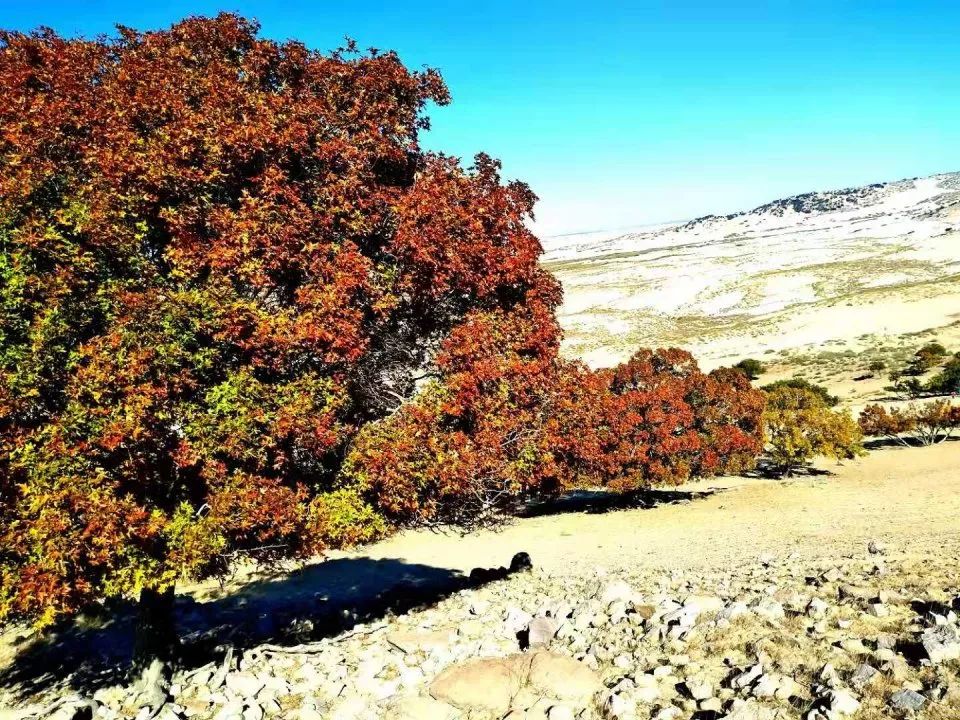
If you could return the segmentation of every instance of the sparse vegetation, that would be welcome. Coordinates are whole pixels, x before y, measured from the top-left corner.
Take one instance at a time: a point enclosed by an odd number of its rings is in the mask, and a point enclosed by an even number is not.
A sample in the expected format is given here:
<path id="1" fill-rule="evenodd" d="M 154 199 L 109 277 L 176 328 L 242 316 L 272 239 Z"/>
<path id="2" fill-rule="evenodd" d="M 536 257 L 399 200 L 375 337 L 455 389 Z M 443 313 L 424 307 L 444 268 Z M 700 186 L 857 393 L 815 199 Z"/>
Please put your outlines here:
<path id="1" fill-rule="evenodd" d="M 942 370 L 929 380 L 927 384 L 927 389 L 934 393 L 947 394 L 955 394 L 960 393 L 960 352 L 944 364 Z"/>

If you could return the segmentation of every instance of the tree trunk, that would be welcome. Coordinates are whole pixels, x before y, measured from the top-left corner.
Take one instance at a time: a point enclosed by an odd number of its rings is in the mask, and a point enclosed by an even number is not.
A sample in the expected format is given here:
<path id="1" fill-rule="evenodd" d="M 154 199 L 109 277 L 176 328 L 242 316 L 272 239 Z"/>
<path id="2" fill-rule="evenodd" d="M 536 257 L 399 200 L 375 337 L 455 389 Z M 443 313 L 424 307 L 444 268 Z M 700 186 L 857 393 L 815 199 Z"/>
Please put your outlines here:
<path id="1" fill-rule="evenodd" d="M 177 659 L 179 645 L 174 614 L 174 588 L 160 592 L 150 589 L 143 589 L 140 594 L 135 632 L 133 666 L 134 673 L 139 675 L 136 685 L 139 695 L 137 703 L 140 707 L 150 706 L 156 713 L 166 703 L 173 667 Z"/>

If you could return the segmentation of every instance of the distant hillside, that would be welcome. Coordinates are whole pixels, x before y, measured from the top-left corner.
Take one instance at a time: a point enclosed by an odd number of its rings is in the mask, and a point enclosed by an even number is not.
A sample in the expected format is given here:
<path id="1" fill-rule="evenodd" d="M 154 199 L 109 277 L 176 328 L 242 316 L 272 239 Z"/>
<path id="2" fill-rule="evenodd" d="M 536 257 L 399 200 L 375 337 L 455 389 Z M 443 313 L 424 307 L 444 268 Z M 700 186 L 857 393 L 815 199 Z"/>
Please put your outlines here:
<path id="1" fill-rule="evenodd" d="M 615 236 L 575 236 L 546 253 L 546 263 L 563 282 L 566 294 L 561 318 L 567 333 L 566 352 L 601 366 L 622 359 L 638 346 L 674 344 L 692 348 L 714 364 L 747 354 L 776 353 L 820 343 L 847 342 L 861 336 L 896 336 L 960 320 L 960 265 L 960 220 L 960 172 L 832 191 L 811 192 L 770 202 L 748 211 L 703 218 Z"/>

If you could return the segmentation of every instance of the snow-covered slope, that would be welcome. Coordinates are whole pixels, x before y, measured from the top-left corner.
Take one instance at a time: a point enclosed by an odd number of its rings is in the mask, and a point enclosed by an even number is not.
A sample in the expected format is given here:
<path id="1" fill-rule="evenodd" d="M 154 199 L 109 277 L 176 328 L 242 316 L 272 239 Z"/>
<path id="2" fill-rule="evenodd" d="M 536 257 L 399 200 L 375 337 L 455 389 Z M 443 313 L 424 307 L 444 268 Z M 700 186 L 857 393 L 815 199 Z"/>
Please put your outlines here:
<path id="1" fill-rule="evenodd" d="M 869 334 L 900 334 L 951 322 L 951 315 L 960 311 L 960 247 L 960 172 L 836 191 L 807 193 L 727 216 L 712 216 L 615 237 L 578 237 L 556 244 L 544 260 L 563 282 L 566 299 L 560 315 L 567 334 L 567 352 L 598 366 L 618 361 L 640 345 L 678 344 L 696 350 L 711 364 L 741 356 Z"/>

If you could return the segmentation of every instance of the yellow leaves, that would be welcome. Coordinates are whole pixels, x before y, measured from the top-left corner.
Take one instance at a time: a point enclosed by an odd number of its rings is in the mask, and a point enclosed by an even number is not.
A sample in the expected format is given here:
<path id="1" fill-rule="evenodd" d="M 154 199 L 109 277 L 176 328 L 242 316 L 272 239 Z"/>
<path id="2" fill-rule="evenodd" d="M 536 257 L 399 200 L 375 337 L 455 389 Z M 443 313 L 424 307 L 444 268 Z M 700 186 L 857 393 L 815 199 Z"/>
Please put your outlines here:
<path id="1" fill-rule="evenodd" d="M 862 432 L 848 411 L 832 411 L 825 403 L 822 397 L 808 389 L 780 386 L 767 392 L 767 405 L 763 415 L 763 421 L 769 445 L 769 453 L 774 462 L 788 474 L 798 467 L 808 462 L 815 456 L 833 457 L 837 460 L 848 459 L 863 454 Z"/>

